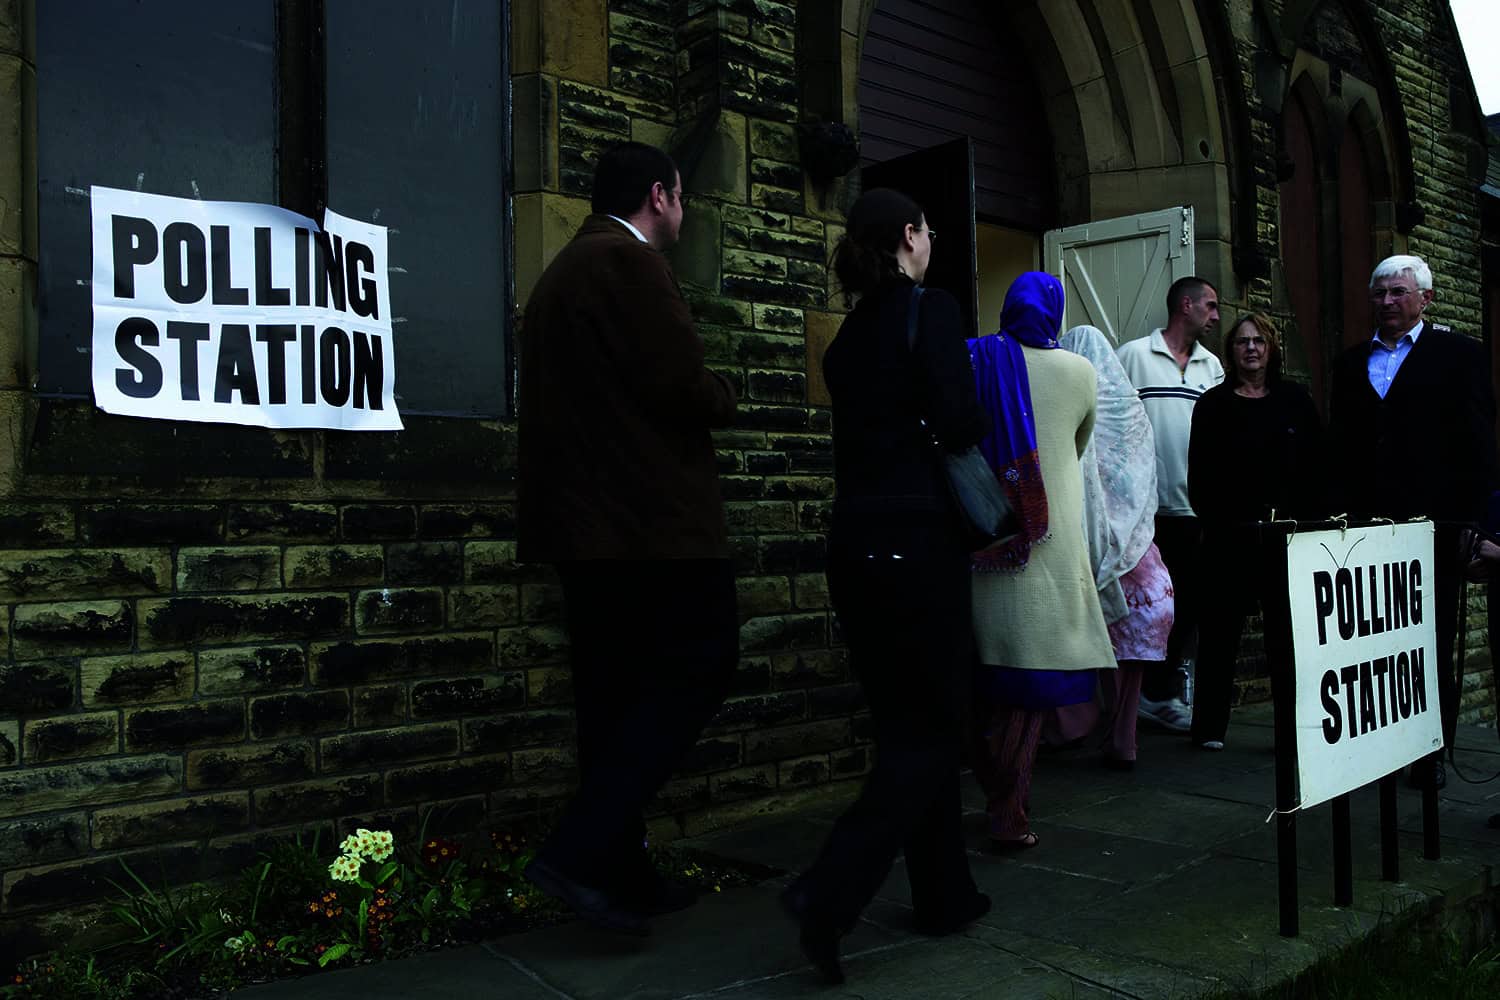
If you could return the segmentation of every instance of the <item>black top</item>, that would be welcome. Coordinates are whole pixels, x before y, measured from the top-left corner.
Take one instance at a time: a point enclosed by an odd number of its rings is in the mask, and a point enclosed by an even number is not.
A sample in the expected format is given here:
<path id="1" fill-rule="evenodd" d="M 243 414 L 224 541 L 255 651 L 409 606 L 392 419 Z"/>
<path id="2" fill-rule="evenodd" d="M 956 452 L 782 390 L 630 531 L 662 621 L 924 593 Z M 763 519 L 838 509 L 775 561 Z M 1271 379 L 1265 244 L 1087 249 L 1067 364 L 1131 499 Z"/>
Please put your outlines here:
<path id="1" fill-rule="evenodd" d="M 1426 323 L 1383 400 L 1368 383 L 1368 363 L 1371 347 L 1369 341 L 1352 347 L 1337 358 L 1332 373 L 1330 403 L 1330 436 L 1333 441 L 1335 504 L 1351 514 L 1406 518 L 1421 515 L 1448 521 L 1471 521 L 1482 515 L 1487 497 L 1496 484 L 1495 404 L 1489 377 L 1490 366 L 1477 341 Z"/>
<path id="2" fill-rule="evenodd" d="M 897 277 L 862 299 L 846 318 L 823 359 L 825 379 L 833 402 L 836 512 L 891 513 L 906 511 L 951 512 L 946 485 L 931 434 L 948 450 L 956 453 L 980 442 L 989 430 L 989 420 L 977 402 L 972 370 L 955 299 L 940 289 L 925 289 L 920 301 L 919 332 L 910 351 L 907 342 L 907 318 L 913 283 Z M 932 433 L 921 426 L 924 419 Z"/>
<path id="3" fill-rule="evenodd" d="M 1208 528 L 1268 519 L 1274 509 L 1277 518 L 1323 516 L 1323 454 L 1321 426 L 1317 411 L 1309 395 L 1295 383 L 1272 383 L 1266 396 L 1252 399 L 1239 395 L 1226 383 L 1207 390 L 1198 401 L 1193 412 L 1188 462 L 1189 499 L 1194 511 Z"/>

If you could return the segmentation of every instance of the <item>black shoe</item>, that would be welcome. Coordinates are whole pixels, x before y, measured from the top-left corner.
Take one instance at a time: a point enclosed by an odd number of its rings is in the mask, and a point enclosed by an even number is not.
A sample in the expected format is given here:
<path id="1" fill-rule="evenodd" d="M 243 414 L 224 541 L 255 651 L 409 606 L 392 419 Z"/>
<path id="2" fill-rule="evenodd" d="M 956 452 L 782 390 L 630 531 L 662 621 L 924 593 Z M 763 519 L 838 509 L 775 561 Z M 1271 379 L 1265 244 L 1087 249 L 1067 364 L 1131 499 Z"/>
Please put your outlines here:
<path id="1" fill-rule="evenodd" d="M 811 912 L 811 900 L 805 887 L 795 882 L 780 894 L 780 901 L 785 912 L 799 923 L 799 948 L 827 985 L 839 985 L 845 982 L 845 976 L 840 963 L 838 945 L 842 935 L 832 921 L 822 918 Z"/>
<path id="2" fill-rule="evenodd" d="M 523 873 L 539 888 L 565 904 L 593 927 L 636 936 L 649 936 L 650 928 L 642 914 L 628 908 L 603 891 L 589 887 L 575 881 L 540 859 L 533 859 Z"/>
<path id="3" fill-rule="evenodd" d="M 919 933 L 932 936 L 942 936 L 961 930 L 991 911 L 992 904 L 990 896 L 975 891 L 967 900 L 936 917 L 929 917 L 915 912 L 913 918 L 913 927 Z"/>

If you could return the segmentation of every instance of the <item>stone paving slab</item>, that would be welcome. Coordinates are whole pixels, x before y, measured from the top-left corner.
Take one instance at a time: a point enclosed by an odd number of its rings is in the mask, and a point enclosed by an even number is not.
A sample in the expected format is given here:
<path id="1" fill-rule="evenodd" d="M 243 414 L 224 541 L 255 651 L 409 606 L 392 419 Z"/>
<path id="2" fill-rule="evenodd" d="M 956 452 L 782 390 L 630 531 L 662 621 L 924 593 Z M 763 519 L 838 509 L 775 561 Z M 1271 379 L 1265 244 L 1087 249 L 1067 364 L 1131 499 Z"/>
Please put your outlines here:
<path id="1" fill-rule="evenodd" d="M 237 1000 L 408 1000 L 414 998 L 481 1000 L 500 998 L 507 1000 L 558 1000 L 559 993 L 537 980 L 533 974 L 499 956 L 482 944 L 430 953 L 403 960 L 328 972 L 236 990 L 232 995 Z"/>
<path id="2" fill-rule="evenodd" d="M 1038 764 L 1030 810 L 1042 845 L 1011 856 L 987 855 L 982 795 L 965 779 L 966 829 L 976 881 L 995 901 L 993 912 L 962 933 L 937 940 L 912 934 L 905 868 L 900 858 L 858 927 L 843 943 L 847 986 L 825 990 L 797 951 L 793 926 L 780 912 L 775 895 L 816 853 L 853 788 L 843 787 L 794 814 L 693 839 L 686 846 L 782 872 L 759 885 L 707 896 L 695 908 L 656 920 L 651 939 L 622 939 L 566 924 L 447 952 L 238 991 L 245 1000 L 411 997 L 523 1000 L 773 998 L 809 995 L 887 1000 L 996 997 L 1047 1000 L 1187 1000 L 1220 990 L 1271 986 L 1366 935 L 1384 919 L 1495 895 L 1493 866 L 1500 857 L 1500 832 L 1485 829 L 1487 814 L 1500 810 L 1500 782 L 1470 785 L 1452 779 L 1440 798 L 1443 859 L 1422 860 L 1420 794 L 1403 786 L 1398 795 L 1402 882 L 1379 882 L 1378 801 L 1373 788 L 1352 795 L 1355 902 L 1346 909 L 1332 906 L 1331 810 L 1320 806 L 1298 816 L 1300 937 L 1279 937 L 1274 825 L 1266 822 L 1275 793 L 1269 708 L 1238 711 L 1223 754 L 1194 750 L 1182 736 L 1143 732 L 1140 764 L 1132 774 L 1107 771 L 1089 747 L 1044 754 Z M 1500 771 L 1500 746 L 1492 729 L 1466 727 L 1460 736 L 1459 765 L 1476 778 Z"/>

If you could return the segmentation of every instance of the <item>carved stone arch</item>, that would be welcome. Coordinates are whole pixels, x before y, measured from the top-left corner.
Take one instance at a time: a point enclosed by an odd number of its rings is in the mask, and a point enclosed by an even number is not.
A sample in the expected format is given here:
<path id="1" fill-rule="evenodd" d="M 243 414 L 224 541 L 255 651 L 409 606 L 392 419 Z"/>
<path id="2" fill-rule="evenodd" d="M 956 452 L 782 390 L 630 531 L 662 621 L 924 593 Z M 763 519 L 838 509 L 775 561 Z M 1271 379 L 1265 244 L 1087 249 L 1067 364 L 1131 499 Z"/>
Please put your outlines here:
<path id="1" fill-rule="evenodd" d="M 1255 0 L 1266 21 L 1273 26 L 1278 48 L 1284 59 L 1290 62 L 1305 39 L 1321 9 L 1328 5 L 1336 5 L 1357 37 L 1373 78 L 1365 82 L 1374 88 L 1378 101 L 1380 132 L 1390 169 L 1387 176 L 1391 179 L 1391 201 L 1395 208 L 1394 224 L 1397 232 L 1404 236 L 1418 220 L 1420 213 L 1412 201 L 1416 188 L 1410 135 L 1404 107 L 1389 54 L 1367 5 L 1339 0 L 1286 0 L 1278 13 L 1270 0 Z"/>
<path id="2" fill-rule="evenodd" d="M 1042 96 L 1056 156 L 1057 217 L 1063 225 L 1134 213 L 1173 204 L 1196 205 L 1200 270 L 1233 296 L 1232 237 L 1239 223 L 1231 211 L 1228 126 L 1218 81 L 1239 71 L 1232 61 L 1232 41 L 1216 59 L 1208 43 L 1195 0 L 1018 0 L 997 13 L 1032 65 Z M 852 88 L 866 30 L 877 0 L 843 0 L 838 4 L 801 4 L 798 9 L 804 25 L 821 22 L 821 33 L 802 35 L 804 45 L 830 53 L 839 47 L 842 85 L 836 101 L 827 92 L 803 106 L 819 115 L 837 103 L 846 124 L 858 123 L 858 98 Z M 810 53 L 804 58 L 809 65 L 824 58 Z"/>

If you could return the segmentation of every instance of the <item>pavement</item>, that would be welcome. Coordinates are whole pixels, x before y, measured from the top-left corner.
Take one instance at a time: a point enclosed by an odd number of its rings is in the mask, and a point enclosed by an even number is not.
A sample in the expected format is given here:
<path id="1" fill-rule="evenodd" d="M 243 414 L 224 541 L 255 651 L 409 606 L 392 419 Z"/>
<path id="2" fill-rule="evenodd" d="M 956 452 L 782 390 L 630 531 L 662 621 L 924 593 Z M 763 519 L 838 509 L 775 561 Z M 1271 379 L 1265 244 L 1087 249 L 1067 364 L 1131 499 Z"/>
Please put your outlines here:
<path id="1" fill-rule="evenodd" d="M 1328 805 L 1298 815 L 1300 935 L 1284 939 L 1278 932 L 1275 824 L 1266 822 L 1275 798 L 1270 706 L 1239 710 L 1221 754 L 1197 750 L 1183 736 L 1142 732 L 1140 763 L 1131 774 L 1104 770 L 1093 751 L 1043 752 L 1033 781 L 1033 827 L 1042 840 L 1038 848 L 1002 858 L 985 854 L 981 795 L 965 781 L 974 878 L 996 903 L 989 915 L 962 933 L 936 940 L 911 933 L 909 899 L 901 860 L 843 948 L 847 984 L 825 989 L 797 950 L 794 928 L 778 909 L 776 893 L 812 858 L 852 789 L 841 788 L 813 807 L 682 843 L 715 855 L 769 866 L 786 873 L 757 885 L 707 896 L 691 909 L 656 920 L 650 939 L 623 939 L 572 923 L 416 957 L 242 989 L 234 1000 L 381 1000 L 407 997 L 522 1000 L 832 997 L 1081 1000 L 1104 997 L 1179 1000 L 1273 986 L 1370 934 L 1389 917 L 1438 919 L 1470 907 L 1500 908 L 1493 867 L 1500 861 L 1500 832 L 1486 828 L 1488 814 L 1500 811 L 1500 781 L 1468 785 L 1453 772 L 1440 799 L 1441 860 L 1422 860 L 1420 794 L 1402 787 L 1399 798 L 1401 882 L 1380 882 L 1378 809 L 1373 786 L 1352 796 L 1355 895 L 1352 907 L 1333 906 L 1331 828 Z M 1500 745 L 1493 728 L 1461 727 L 1458 768 L 1475 779 L 1500 773 Z"/>

